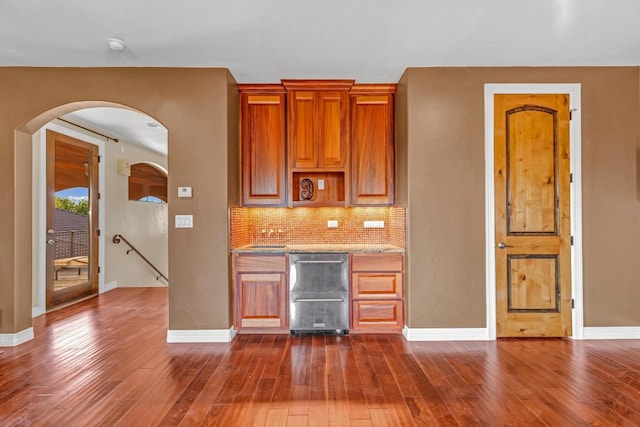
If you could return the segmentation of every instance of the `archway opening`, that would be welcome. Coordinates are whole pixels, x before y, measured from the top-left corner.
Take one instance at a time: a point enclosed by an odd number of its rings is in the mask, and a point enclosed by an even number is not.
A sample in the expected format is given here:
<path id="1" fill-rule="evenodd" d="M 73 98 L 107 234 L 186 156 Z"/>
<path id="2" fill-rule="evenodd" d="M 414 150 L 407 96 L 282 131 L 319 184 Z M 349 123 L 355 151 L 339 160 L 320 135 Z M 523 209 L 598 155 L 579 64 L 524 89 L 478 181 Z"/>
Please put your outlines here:
<path id="1" fill-rule="evenodd" d="M 119 173 L 118 164 L 123 161 L 153 163 L 166 171 L 167 157 L 168 132 L 158 121 L 143 113 L 123 105 L 101 102 L 83 102 L 61 106 L 46 112 L 26 123 L 16 135 L 18 140 L 30 138 L 33 144 L 32 173 L 32 187 L 34 196 L 32 201 L 33 225 L 32 254 L 34 277 L 33 285 L 32 312 L 34 317 L 45 312 L 47 270 L 46 261 L 46 209 L 45 178 L 46 152 L 43 152 L 42 136 L 48 128 L 89 142 L 98 146 L 100 159 L 99 248 L 99 294 L 117 287 L 136 286 L 168 286 L 166 281 L 159 281 L 156 273 L 128 251 L 126 246 L 112 244 L 111 236 L 117 234 L 127 235 L 129 228 L 137 230 L 135 237 L 128 235 L 144 251 L 146 247 L 154 253 L 146 255 L 168 274 L 168 208 L 166 204 L 149 212 L 138 212 L 146 208 L 128 206 L 128 177 Z M 163 133 L 163 148 L 145 146 L 144 142 L 131 136 L 137 130 L 131 129 L 127 132 L 114 132 L 115 127 L 103 126 L 102 121 L 110 119 L 99 113 L 106 110 L 123 112 L 143 124 L 154 123 L 154 132 Z M 73 194 L 72 188 L 59 191 L 60 198 L 68 199 L 79 207 L 86 196 Z M 44 124 L 29 134 L 40 121 Z M 141 229 L 140 224 L 148 225 Z"/>

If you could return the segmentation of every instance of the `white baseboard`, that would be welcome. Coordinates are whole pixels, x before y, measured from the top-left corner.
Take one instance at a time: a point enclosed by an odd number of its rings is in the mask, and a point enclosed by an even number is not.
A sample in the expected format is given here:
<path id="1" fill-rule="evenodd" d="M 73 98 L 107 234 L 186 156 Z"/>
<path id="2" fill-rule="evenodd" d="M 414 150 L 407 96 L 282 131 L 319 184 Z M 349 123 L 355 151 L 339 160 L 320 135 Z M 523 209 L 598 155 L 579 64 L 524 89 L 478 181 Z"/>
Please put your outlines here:
<path id="1" fill-rule="evenodd" d="M 640 327 L 630 326 L 632 327 L 584 327 L 583 339 L 640 339 Z"/>
<path id="2" fill-rule="evenodd" d="M 195 330 L 167 330 L 167 343 L 202 343 L 225 342 L 230 342 L 235 337 L 236 332 L 233 326 L 229 329 Z"/>
<path id="3" fill-rule="evenodd" d="M 39 307 L 32 307 L 32 318 L 34 318 L 46 313 L 46 311 L 43 307 L 37 306 Z"/>
<path id="4" fill-rule="evenodd" d="M 104 286 L 103 291 L 100 293 L 104 293 L 112 290 L 117 288 L 118 286 L 118 282 L 116 281 L 110 281 L 112 282 L 105 283 Z"/>
<path id="5" fill-rule="evenodd" d="M 34 331 L 33 327 L 29 328 L 14 334 L 0 334 L 0 347 L 14 347 L 31 340 L 34 338 Z"/>
<path id="6" fill-rule="evenodd" d="M 402 332 L 405 338 L 409 341 L 489 341 L 488 328 L 409 328 L 405 326 Z"/>

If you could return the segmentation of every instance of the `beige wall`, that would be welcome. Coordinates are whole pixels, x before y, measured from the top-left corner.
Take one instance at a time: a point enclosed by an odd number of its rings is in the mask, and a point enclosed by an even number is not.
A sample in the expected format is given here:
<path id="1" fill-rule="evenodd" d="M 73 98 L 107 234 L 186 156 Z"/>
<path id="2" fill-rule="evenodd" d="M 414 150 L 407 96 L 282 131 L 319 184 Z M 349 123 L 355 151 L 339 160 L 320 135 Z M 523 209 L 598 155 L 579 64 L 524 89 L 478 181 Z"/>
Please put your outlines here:
<path id="1" fill-rule="evenodd" d="M 125 159 L 131 165 L 142 162 L 149 162 L 167 169 L 167 156 L 159 154 L 128 142 L 120 138 L 119 143 L 106 143 L 105 174 L 106 178 L 105 189 L 105 281 L 107 285 L 116 282 L 118 287 L 139 286 L 167 286 L 165 279 L 156 280 L 158 274 L 154 271 L 135 253 L 125 254 L 129 247 L 123 242 L 114 245 L 111 238 L 116 234 L 121 234 L 134 245 L 164 274 L 168 277 L 168 204 L 148 203 L 128 200 L 128 176 L 118 174 L 118 159 Z"/>
<path id="2" fill-rule="evenodd" d="M 585 326 L 640 326 L 640 298 L 638 248 L 640 244 L 640 204 L 637 193 L 638 172 L 636 162 L 640 121 L 639 90 L 639 71 L 637 67 L 599 68 L 413 68 L 406 71 L 401 80 L 398 91 L 398 203 L 407 205 L 408 239 L 408 326 L 414 328 L 460 327 L 472 328 L 485 327 L 484 164 L 484 83 L 580 83 L 582 90 L 582 152 L 584 299 Z"/>
<path id="3" fill-rule="evenodd" d="M 31 136 L 44 124 L 69 111 L 94 106 L 114 104 L 134 108 L 159 120 L 169 131 L 169 217 L 179 214 L 194 214 L 195 228 L 188 230 L 169 229 L 169 269 L 171 273 L 169 304 L 169 329 L 225 329 L 231 326 L 228 255 L 227 219 L 229 192 L 235 186 L 229 183 L 229 134 L 237 131 L 237 117 L 228 111 L 230 100 L 237 98 L 232 77 L 226 69 L 116 68 L 38 68 L 0 67 L 0 116 L 4 118 L 0 123 L 0 193 L 0 279 L 0 333 L 15 333 L 31 327 Z M 175 195 L 179 186 L 193 186 L 195 196 L 191 199 L 178 199 Z M 236 170 L 230 180 L 235 180 Z"/>
<path id="4" fill-rule="evenodd" d="M 406 70 L 398 90 L 398 203 L 407 207 L 408 236 L 408 322 L 409 327 L 485 327 L 484 206 L 484 83 L 582 83 L 584 275 L 585 326 L 640 326 L 637 248 L 640 242 L 640 206 L 636 187 L 639 113 L 639 73 L 637 67 L 603 68 L 423 68 Z M 31 326 L 31 134 L 54 117 L 75 109 L 96 105 L 95 99 L 132 107 L 158 119 L 169 131 L 169 219 L 176 214 L 194 214 L 193 230 L 169 230 L 169 268 L 170 272 L 169 329 L 225 329 L 231 327 L 228 232 L 228 206 L 239 202 L 237 94 L 233 78 L 226 69 L 76 68 L 0 68 L 0 183 L 0 333 L 15 333 Z M 177 186 L 193 186 L 193 199 L 177 199 Z"/>

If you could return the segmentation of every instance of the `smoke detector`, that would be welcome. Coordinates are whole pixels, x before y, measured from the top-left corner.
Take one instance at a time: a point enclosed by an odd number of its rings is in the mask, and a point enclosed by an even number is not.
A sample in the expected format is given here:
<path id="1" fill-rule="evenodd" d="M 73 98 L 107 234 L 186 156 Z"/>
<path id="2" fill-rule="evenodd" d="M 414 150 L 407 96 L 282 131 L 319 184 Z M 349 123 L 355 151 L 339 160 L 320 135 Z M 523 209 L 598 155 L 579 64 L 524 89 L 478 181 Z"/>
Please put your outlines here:
<path id="1" fill-rule="evenodd" d="M 126 46 L 125 42 L 122 40 L 118 38 L 113 37 L 107 39 L 107 43 L 110 49 L 114 51 L 120 52 L 124 50 L 125 50 Z"/>

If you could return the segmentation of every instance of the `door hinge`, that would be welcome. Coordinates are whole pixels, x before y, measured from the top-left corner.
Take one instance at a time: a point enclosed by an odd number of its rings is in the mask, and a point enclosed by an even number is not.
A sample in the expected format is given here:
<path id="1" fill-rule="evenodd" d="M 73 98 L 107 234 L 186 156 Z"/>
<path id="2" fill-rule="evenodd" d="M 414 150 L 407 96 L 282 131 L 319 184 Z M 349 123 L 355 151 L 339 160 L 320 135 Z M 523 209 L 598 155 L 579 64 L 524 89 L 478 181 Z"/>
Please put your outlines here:
<path id="1" fill-rule="evenodd" d="M 575 301 L 573 298 L 571 301 L 571 308 L 574 309 L 575 309 Z"/>
<path id="2" fill-rule="evenodd" d="M 97 272 L 100 273 L 101 272 L 101 268 L 99 265 L 97 268 Z"/>
<path id="3" fill-rule="evenodd" d="M 574 243 L 574 238 L 572 235 L 570 238 L 570 243 L 573 247 Z"/>
<path id="4" fill-rule="evenodd" d="M 100 200 L 101 198 L 101 193 L 97 193 L 97 199 Z"/>
<path id="5" fill-rule="evenodd" d="M 574 174 L 570 173 L 570 183 L 573 183 L 573 175 Z"/>
<path id="6" fill-rule="evenodd" d="M 97 159 L 97 162 L 100 163 L 101 161 L 101 155 L 96 155 Z"/>
<path id="7" fill-rule="evenodd" d="M 569 119 L 571 122 L 572 118 L 572 114 L 573 112 L 571 109 L 569 112 Z"/>
<path id="8" fill-rule="evenodd" d="M 99 228 L 97 231 L 97 236 L 100 236 L 101 235 L 101 231 Z"/>

